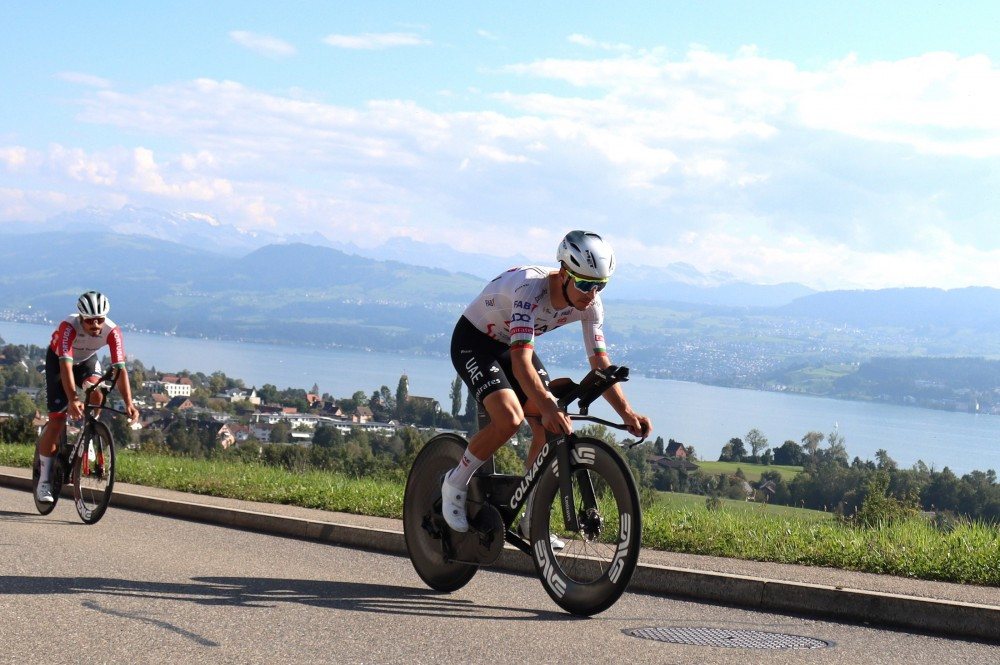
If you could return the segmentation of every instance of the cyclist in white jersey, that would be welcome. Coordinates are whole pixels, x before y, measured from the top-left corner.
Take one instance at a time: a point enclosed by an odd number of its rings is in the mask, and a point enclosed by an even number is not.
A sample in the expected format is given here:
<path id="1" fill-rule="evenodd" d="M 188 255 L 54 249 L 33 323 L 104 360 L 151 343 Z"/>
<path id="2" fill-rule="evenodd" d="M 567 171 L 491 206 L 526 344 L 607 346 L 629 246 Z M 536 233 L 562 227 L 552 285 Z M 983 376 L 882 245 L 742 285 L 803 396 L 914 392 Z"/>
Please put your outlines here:
<path id="1" fill-rule="evenodd" d="M 61 322 L 52 335 L 46 356 L 46 383 L 49 419 L 37 443 L 40 463 L 40 477 L 36 492 L 38 500 L 51 503 L 54 499 L 51 493 L 50 472 L 53 458 L 57 451 L 60 435 L 65 425 L 66 417 L 77 419 L 82 418 L 83 406 L 77 395 L 77 387 L 84 387 L 96 382 L 102 373 L 96 353 L 105 346 L 109 347 L 112 365 L 121 366 L 116 385 L 125 403 L 130 422 L 138 421 L 139 413 L 133 403 L 129 378 L 127 373 L 121 333 L 117 325 L 107 317 L 110 307 L 107 298 L 99 292 L 90 291 L 81 295 L 77 302 L 78 314 L 71 315 Z M 93 397 L 97 402 L 101 398 L 95 391 Z"/>
<path id="2" fill-rule="evenodd" d="M 491 281 L 467 308 L 454 329 L 451 350 L 452 363 L 470 391 L 489 413 L 490 423 L 472 436 L 459 465 L 446 475 L 442 486 L 443 516 L 453 531 L 468 531 L 468 518 L 465 507 L 467 485 L 474 472 L 514 435 L 526 417 L 532 432 L 532 444 L 525 464 L 529 468 L 545 442 L 545 432 L 571 433 L 573 423 L 558 407 L 548 388 L 549 377 L 534 349 L 534 337 L 571 322 L 581 321 L 584 344 L 592 369 L 610 367 L 603 330 L 604 310 L 599 293 L 607 284 L 615 268 L 614 252 L 599 234 L 573 230 L 564 237 L 557 252 L 558 270 L 535 266 L 513 268 Z M 648 418 L 633 412 L 620 385 L 616 384 L 603 395 L 634 436 L 648 435 L 652 427 Z M 525 516 L 521 516 L 521 534 L 528 536 Z"/>

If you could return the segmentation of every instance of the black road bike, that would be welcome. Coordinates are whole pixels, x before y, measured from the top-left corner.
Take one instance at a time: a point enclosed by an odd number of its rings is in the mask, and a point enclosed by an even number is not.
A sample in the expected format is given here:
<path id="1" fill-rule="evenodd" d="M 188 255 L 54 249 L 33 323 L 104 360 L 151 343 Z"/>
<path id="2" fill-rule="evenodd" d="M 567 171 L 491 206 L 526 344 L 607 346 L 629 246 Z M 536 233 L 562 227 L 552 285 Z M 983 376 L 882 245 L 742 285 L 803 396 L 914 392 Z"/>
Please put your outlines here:
<path id="1" fill-rule="evenodd" d="M 404 493 L 403 518 L 404 537 L 411 561 L 421 579 L 433 589 L 449 593 L 466 585 L 481 566 L 494 564 L 500 556 L 506 541 L 532 558 L 544 588 L 555 603 L 570 613 L 587 616 L 602 612 L 615 603 L 628 586 L 638 562 L 642 529 L 642 517 L 637 487 L 629 468 L 615 446 L 599 439 L 574 434 L 550 436 L 525 476 L 496 473 L 489 462 L 472 477 L 468 490 L 469 531 L 457 534 L 447 526 L 441 512 L 441 487 L 444 474 L 457 465 L 468 443 L 460 436 L 446 432 L 431 439 L 419 453 L 410 470 Z M 588 415 L 589 405 L 610 387 L 628 378 L 628 367 L 612 367 L 592 371 L 578 384 L 568 379 L 553 380 L 549 386 L 563 411 L 576 400 L 578 413 L 566 413 L 572 420 L 587 420 L 623 430 L 625 426 Z M 524 539 L 511 528 L 532 492 L 529 539 Z M 550 534 L 566 542 L 564 549 L 552 549 Z"/>
<path id="2" fill-rule="evenodd" d="M 53 511 L 62 491 L 64 485 L 72 485 L 75 507 L 81 519 L 88 524 L 95 524 L 103 517 L 111 499 L 115 476 L 115 448 L 110 429 L 97 418 L 103 409 L 127 416 L 125 412 L 106 406 L 107 399 L 116 382 L 120 368 L 109 367 L 97 382 L 85 390 L 83 423 L 75 442 L 69 444 L 65 425 L 62 431 L 58 448 L 51 470 L 53 503 L 39 502 L 36 491 L 40 475 L 40 463 L 36 447 L 32 470 L 32 493 L 38 513 L 46 515 Z M 94 390 L 99 391 L 101 398 L 98 404 L 90 404 L 90 398 Z"/>

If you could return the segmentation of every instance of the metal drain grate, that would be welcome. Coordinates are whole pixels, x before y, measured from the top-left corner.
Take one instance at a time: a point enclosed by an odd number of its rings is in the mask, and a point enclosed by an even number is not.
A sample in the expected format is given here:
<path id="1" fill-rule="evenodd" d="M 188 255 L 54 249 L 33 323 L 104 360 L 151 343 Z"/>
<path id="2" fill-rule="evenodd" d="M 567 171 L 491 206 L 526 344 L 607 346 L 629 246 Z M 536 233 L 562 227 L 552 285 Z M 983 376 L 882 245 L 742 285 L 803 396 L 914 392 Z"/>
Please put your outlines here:
<path id="1" fill-rule="evenodd" d="M 750 630 L 736 630 L 712 628 L 653 627 L 624 630 L 626 635 L 676 644 L 753 649 L 814 649 L 831 647 L 832 643 L 821 639 L 778 633 L 774 633 Z"/>

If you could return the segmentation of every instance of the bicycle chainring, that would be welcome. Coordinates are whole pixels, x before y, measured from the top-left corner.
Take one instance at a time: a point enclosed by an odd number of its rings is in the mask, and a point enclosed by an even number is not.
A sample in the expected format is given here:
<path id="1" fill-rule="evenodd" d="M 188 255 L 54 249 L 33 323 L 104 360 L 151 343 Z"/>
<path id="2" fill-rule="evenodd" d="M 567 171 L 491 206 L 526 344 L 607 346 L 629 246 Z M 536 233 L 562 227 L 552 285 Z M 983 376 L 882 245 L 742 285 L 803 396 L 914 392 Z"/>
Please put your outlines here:
<path id="1" fill-rule="evenodd" d="M 496 562 L 503 550 L 505 526 L 498 510 L 491 505 L 487 504 L 480 507 L 475 516 L 469 522 L 469 530 L 464 533 L 451 532 L 450 535 L 455 561 L 485 565 L 490 565 Z"/>

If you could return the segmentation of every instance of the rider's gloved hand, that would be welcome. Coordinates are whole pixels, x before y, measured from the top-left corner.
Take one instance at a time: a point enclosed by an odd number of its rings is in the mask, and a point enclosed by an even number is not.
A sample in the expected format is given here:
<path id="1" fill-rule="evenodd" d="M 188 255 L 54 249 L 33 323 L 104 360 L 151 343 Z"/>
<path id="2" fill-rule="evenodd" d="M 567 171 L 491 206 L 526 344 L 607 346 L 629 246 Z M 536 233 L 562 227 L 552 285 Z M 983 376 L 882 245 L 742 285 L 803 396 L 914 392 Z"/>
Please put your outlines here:
<path id="1" fill-rule="evenodd" d="M 542 425 L 548 431 L 559 434 L 570 434 L 573 430 L 572 422 L 565 412 L 558 408 L 555 402 L 550 400 L 541 410 Z"/>
<path id="2" fill-rule="evenodd" d="M 83 417 L 84 403 L 77 399 L 71 399 L 67 406 L 67 414 L 70 419 L 77 420 Z"/>
<path id="3" fill-rule="evenodd" d="M 623 416 L 623 421 L 626 426 L 627 431 L 634 436 L 638 436 L 644 438 L 648 436 L 652 430 L 652 426 L 648 417 L 633 413 L 629 413 Z"/>

